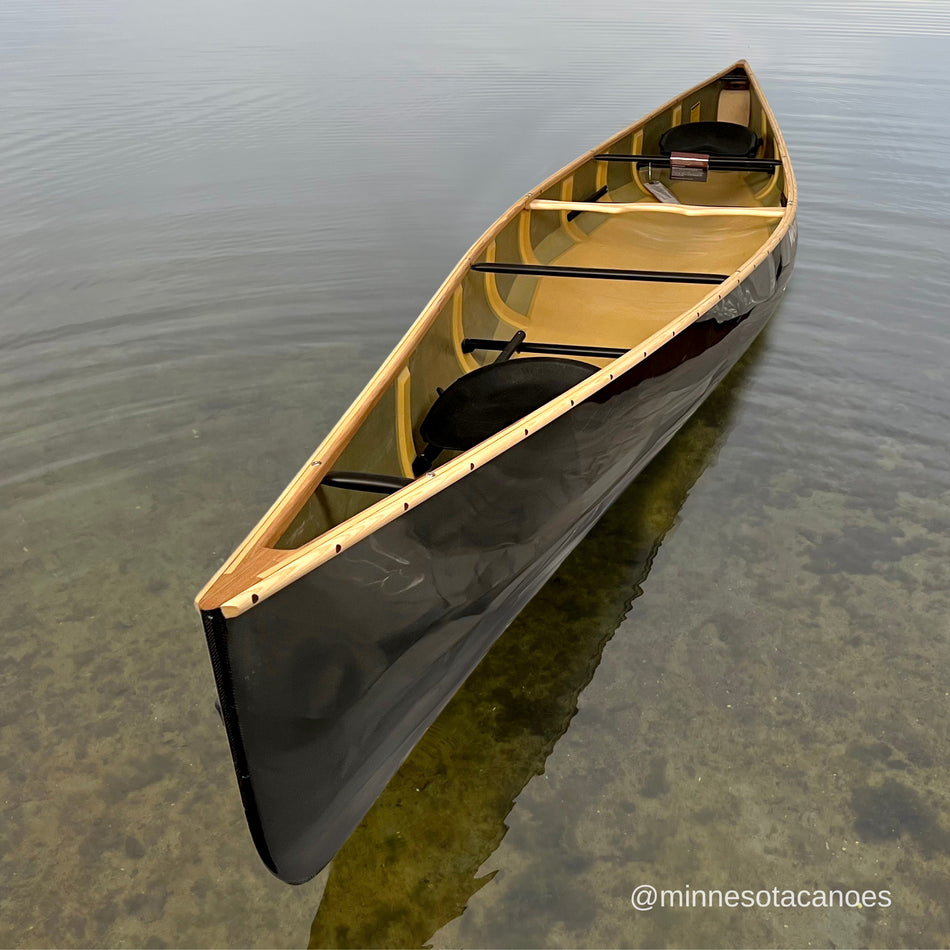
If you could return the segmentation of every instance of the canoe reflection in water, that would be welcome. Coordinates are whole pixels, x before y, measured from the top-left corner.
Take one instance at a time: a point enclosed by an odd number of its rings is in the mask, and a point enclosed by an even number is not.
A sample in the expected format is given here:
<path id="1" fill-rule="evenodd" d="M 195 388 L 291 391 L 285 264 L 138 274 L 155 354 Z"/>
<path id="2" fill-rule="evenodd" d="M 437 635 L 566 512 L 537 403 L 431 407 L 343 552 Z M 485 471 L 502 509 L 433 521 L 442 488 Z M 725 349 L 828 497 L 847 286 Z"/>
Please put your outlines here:
<path id="1" fill-rule="evenodd" d="M 591 680 L 606 645 L 637 598 L 659 548 L 695 482 L 714 461 L 748 377 L 764 345 L 761 337 L 679 434 L 624 493 L 500 639 L 434 723 L 335 858 L 311 932 L 310 947 L 420 947 L 443 925 L 461 914 L 469 900 L 494 874 L 476 875 L 507 833 L 505 820 L 519 794 L 533 776 L 543 773 L 545 761 L 577 711 L 578 697 Z"/>

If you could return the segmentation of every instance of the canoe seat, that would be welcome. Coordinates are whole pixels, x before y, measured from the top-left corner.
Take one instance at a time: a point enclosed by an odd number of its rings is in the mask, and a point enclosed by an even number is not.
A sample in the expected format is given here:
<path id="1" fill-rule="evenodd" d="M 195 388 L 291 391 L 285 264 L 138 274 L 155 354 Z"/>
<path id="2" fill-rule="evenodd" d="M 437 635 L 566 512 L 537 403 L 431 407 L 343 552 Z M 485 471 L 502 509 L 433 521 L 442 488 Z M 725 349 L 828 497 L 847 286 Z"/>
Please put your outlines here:
<path id="1" fill-rule="evenodd" d="M 757 133 L 749 127 L 730 122 L 708 121 L 698 121 L 674 126 L 663 133 L 658 144 L 662 154 L 669 155 L 672 151 L 705 154 L 712 156 L 739 157 L 750 158 L 755 156 L 760 143 Z"/>
<path id="2" fill-rule="evenodd" d="M 422 422 L 419 433 L 428 446 L 413 462 L 413 473 L 418 476 L 427 471 L 444 449 L 463 451 L 473 447 L 571 388 L 597 371 L 598 367 L 587 363 L 568 359 L 537 357 L 498 362 L 483 366 L 459 378 L 440 394 Z"/>

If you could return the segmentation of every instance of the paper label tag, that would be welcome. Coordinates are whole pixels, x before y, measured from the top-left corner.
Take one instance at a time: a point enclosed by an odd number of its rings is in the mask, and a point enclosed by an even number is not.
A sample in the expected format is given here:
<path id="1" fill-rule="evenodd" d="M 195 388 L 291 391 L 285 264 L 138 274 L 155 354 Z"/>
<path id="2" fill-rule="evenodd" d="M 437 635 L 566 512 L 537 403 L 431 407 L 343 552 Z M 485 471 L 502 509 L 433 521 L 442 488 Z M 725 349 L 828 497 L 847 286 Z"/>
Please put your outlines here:
<path id="1" fill-rule="evenodd" d="M 661 182 L 657 181 L 648 181 L 643 183 L 645 188 L 661 202 L 666 203 L 680 203 L 679 199 Z"/>

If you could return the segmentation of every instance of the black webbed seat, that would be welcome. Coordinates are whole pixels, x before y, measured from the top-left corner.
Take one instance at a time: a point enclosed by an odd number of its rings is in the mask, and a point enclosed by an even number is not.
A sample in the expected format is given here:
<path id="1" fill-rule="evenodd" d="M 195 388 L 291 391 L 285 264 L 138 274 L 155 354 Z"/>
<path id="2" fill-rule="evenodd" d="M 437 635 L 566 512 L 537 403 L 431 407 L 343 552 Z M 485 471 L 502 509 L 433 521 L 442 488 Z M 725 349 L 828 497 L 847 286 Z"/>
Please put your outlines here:
<path id="1" fill-rule="evenodd" d="M 699 121 L 674 126 L 663 133 L 659 141 L 660 152 L 666 156 L 674 152 L 698 153 L 711 156 L 753 158 L 758 150 L 760 139 L 754 130 L 746 126 L 735 123 L 715 121 Z"/>
<path id="2" fill-rule="evenodd" d="M 594 373 L 598 367 L 579 361 L 541 357 L 526 358 L 483 366 L 459 378 L 442 393 L 427 415 L 419 431 L 424 440 L 447 449 L 463 451 L 473 447 L 564 392 Z"/>
<path id="3" fill-rule="evenodd" d="M 457 379 L 441 393 L 422 422 L 419 433 L 428 446 L 413 462 L 413 473 L 418 476 L 425 473 L 444 449 L 462 451 L 473 447 L 571 388 L 597 371 L 597 366 L 575 360 L 540 357 L 497 362 L 478 368 Z"/>
<path id="4" fill-rule="evenodd" d="M 457 379 L 445 390 L 438 389 L 438 397 L 422 422 L 420 434 L 426 445 L 413 461 L 412 470 L 415 477 L 426 474 L 444 449 L 463 451 L 473 447 L 574 386 L 598 370 L 594 365 L 569 359 L 529 358 L 508 362 L 521 346 L 530 347 L 536 352 L 564 353 L 602 358 L 615 358 L 627 351 L 616 348 L 555 344 L 525 344 L 525 331 L 518 330 L 508 342 L 468 338 L 463 341 L 463 352 L 471 352 L 477 349 L 502 350 L 494 363 L 479 368 Z M 333 470 L 321 480 L 321 487 L 385 494 L 391 494 L 412 483 L 409 478 L 384 474 Z"/>

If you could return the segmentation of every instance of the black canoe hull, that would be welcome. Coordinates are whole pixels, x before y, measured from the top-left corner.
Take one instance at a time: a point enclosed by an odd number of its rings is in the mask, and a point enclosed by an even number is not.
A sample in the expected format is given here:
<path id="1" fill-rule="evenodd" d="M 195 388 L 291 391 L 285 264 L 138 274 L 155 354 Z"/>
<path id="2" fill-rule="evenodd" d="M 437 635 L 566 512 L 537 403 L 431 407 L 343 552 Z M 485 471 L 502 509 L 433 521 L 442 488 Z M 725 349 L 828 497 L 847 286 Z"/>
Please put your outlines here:
<path id="1" fill-rule="evenodd" d="M 240 616 L 226 620 L 219 610 L 203 613 L 218 691 L 248 823 L 262 860 L 282 880 L 297 884 L 314 876 L 335 854 L 424 732 L 499 636 L 619 494 L 669 440 L 740 357 L 774 312 L 791 274 L 797 233 L 794 222 L 778 247 L 741 284 L 702 319 L 582 404 Z"/>

